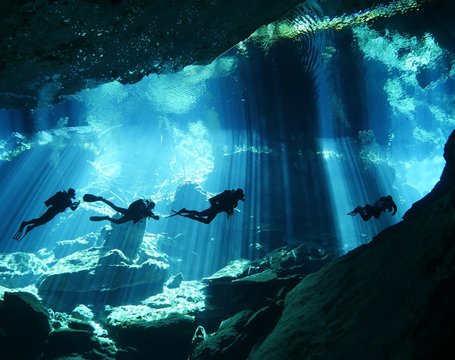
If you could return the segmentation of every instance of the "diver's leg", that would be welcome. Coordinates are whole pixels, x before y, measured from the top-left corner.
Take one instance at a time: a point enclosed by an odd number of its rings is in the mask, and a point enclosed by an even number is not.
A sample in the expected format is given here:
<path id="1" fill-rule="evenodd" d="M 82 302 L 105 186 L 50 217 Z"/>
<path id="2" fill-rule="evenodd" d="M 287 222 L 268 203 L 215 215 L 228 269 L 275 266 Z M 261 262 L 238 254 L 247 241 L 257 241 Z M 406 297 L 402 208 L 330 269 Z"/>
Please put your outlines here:
<path id="1" fill-rule="evenodd" d="M 207 221 L 206 223 L 208 224 L 215 218 L 218 213 L 219 212 L 212 211 L 214 212 L 210 212 L 207 216 L 206 221 Z"/>
<path id="2" fill-rule="evenodd" d="M 209 216 L 209 215 L 211 212 L 212 211 L 211 208 L 209 208 L 202 211 L 192 210 L 185 210 L 183 213 L 194 216 L 203 217 Z M 179 214 L 183 214 L 181 213 L 179 212 Z"/>
<path id="3" fill-rule="evenodd" d="M 26 226 L 34 222 L 34 219 L 33 219 L 29 221 L 23 221 L 20 226 L 18 232 L 21 233 L 25 227 Z"/>
<path id="4" fill-rule="evenodd" d="M 30 225 L 27 228 L 27 232 L 28 232 L 34 228 L 43 225 L 53 219 L 60 211 L 59 211 L 55 208 L 52 205 L 43 215 L 38 218 L 22 223 L 26 225 Z"/>
<path id="5" fill-rule="evenodd" d="M 90 217 L 91 222 L 92 221 L 102 221 L 107 220 L 113 223 L 118 224 L 122 224 L 126 222 L 131 220 L 131 218 L 124 216 L 118 219 L 112 218 L 108 216 L 94 216 Z"/>
<path id="6" fill-rule="evenodd" d="M 364 221 L 366 221 L 370 220 L 373 215 L 374 211 L 374 207 L 368 204 L 366 204 L 359 212 L 360 215 Z"/>
<path id="7" fill-rule="evenodd" d="M 107 216 L 91 216 L 89 219 L 92 221 L 98 221 L 109 220 L 109 217 Z"/>
<path id="8" fill-rule="evenodd" d="M 188 214 L 182 214 L 183 217 L 186 217 L 193 220 L 207 224 L 209 224 L 209 223 L 211 220 L 209 222 L 207 218 L 196 216 L 198 215 Z"/>
<path id="9" fill-rule="evenodd" d="M 189 215 L 187 214 L 199 216 L 200 212 L 195 210 L 188 210 L 185 208 L 183 208 L 177 212 L 180 215 L 184 214 Z"/>
<path id="10" fill-rule="evenodd" d="M 122 214 L 126 214 L 128 210 L 129 209 L 119 207 L 114 204 L 108 200 L 103 198 L 100 201 L 104 202 L 106 204 L 116 211 Z"/>
<path id="11" fill-rule="evenodd" d="M 359 213 L 361 217 L 364 221 L 367 221 L 371 219 L 372 215 L 368 213 L 361 211 L 363 212 L 359 212 Z"/>
<path id="12" fill-rule="evenodd" d="M 190 213 L 182 216 L 198 221 L 203 223 L 208 224 L 215 218 L 218 213 L 217 211 L 211 208 L 205 210 L 200 212 L 196 211 L 193 211 Z"/>
<path id="13" fill-rule="evenodd" d="M 38 226 L 39 225 L 33 224 L 28 226 L 27 226 L 26 230 L 24 234 L 21 239 L 27 235 L 32 229 Z"/>
<path id="14" fill-rule="evenodd" d="M 183 208 L 176 213 L 179 215 L 183 215 L 181 216 L 189 215 L 200 216 L 201 212 L 194 210 L 188 210 L 185 208 Z"/>
<path id="15" fill-rule="evenodd" d="M 126 215 L 119 218 L 118 219 L 112 218 L 108 218 L 108 220 L 115 224 L 119 225 L 127 222 L 133 220 L 132 218 Z"/>
<path id="16" fill-rule="evenodd" d="M 25 233 L 22 237 L 22 238 L 26 236 L 30 231 L 36 227 L 40 226 L 45 224 L 54 218 L 60 211 L 53 207 L 51 207 L 47 209 L 47 210 L 42 216 L 36 219 L 33 219 L 29 221 L 25 222 L 23 222 L 23 224 L 28 225 L 26 229 Z"/>
<path id="17" fill-rule="evenodd" d="M 374 218 L 378 219 L 380 216 L 382 212 L 382 211 L 376 208 L 374 208 L 372 212 L 372 214 L 374 217 Z"/>

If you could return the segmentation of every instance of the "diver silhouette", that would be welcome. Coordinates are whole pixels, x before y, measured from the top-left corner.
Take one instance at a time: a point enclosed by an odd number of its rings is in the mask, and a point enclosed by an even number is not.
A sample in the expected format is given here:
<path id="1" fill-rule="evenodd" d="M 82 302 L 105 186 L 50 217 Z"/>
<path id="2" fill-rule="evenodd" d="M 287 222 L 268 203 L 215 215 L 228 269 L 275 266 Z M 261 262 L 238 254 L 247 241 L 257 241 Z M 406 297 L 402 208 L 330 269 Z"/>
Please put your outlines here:
<path id="1" fill-rule="evenodd" d="M 188 210 L 184 208 L 175 213 L 174 209 L 174 214 L 170 215 L 171 216 L 179 215 L 185 217 L 207 224 L 209 224 L 218 214 L 222 212 L 227 212 L 228 218 L 234 213 L 234 209 L 238 206 L 238 200 L 245 201 L 243 189 L 238 188 L 237 190 L 227 190 L 209 199 L 210 204 L 211 206 L 209 208 L 202 211 Z"/>
<path id="2" fill-rule="evenodd" d="M 395 215 L 397 211 L 397 206 L 390 195 L 379 198 L 373 205 L 367 204 L 364 206 L 358 206 L 352 211 L 347 214 L 348 215 L 354 216 L 359 213 L 364 221 L 367 221 L 371 219 L 371 217 L 378 218 L 380 217 L 381 213 L 387 210 L 393 213 L 390 215 Z"/>
<path id="3" fill-rule="evenodd" d="M 44 203 L 48 208 L 45 213 L 38 218 L 33 219 L 28 221 L 23 221 L 20 226 L 19 229 L 13 237 L 13 239 L 19 241 L 23 239 L 33 228 L 40 226 L 50 221 L 58 214 L 65 211 L 68 207 L 69 208 L 74 211 L 80 203 L 80 201 L 73 202 L 71 199 L 73 199 L 76 197 L 76 193 L 73 188 L 69 188 L 68 191 L 63 190 L 56 193 L 51 197 L 44 202 Z M 27 226 L 25 233 L 22 236 L 22 231 L 24 230 L 25 226 Z"/>
<path id="4" fill-rule="evenodd" d="M 117 224 L 122 224 L 132 220 L 135 223 L 145 218 L 152 218 L 159 221 L 159 216 L 155 215 L 152 211 L 155 206 L 155 202 L 145 199 L 141 199 L 137 200 L 130 204 L 128 208 L 118 207 L 108 200 L 102 197 L 89 194 L 85 194 L 83 198 L 85 202 L 90 202 L 101 201 L 103 202 L 119 213 L 123 214 L 123 216 L 117 219 L 106 216 L 94 216 L 90 217 L 90 221 L 99 221 L 108 220 L 113 223 Z"/>

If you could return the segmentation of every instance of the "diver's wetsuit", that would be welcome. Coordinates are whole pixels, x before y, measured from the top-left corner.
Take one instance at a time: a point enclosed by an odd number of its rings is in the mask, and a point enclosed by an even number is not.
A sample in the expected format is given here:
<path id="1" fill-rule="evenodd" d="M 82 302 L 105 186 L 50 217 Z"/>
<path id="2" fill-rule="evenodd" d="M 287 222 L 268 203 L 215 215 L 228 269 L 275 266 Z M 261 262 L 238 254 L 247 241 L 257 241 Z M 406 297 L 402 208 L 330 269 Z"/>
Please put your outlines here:
<path id="1" fill-rule="evenodd" d="M 27 225 L 27 228 L 24 236 L 26 235 L 34 228 L 45 224 L 54 218 L 57 214 L 64 212 L 68 208 L 74 211 L 78 206 L 80 202 L 72 202 L 71 198 L 75 198 L 75 192 L 71 193 L 71 194 L 66 191 L 59 191 L 46 201 L 45 204 L 49 207 L 44 214 L 37 218 L 27 221 L 23 221 L 20 226 L 18 232 L 15 234 L 14 239 L 19 240 L 23 237 L 21 233 Z"/>
<path id="2" fill-rule="evenodd" d="M 110 201 L 100 197 L 99 200 L 103 202 L 119 213 L 123 214 L 123 216 L 117 219 L 106 216 L 94 216 L 90 217 L 90 220 L 95 221 L 100 221 L 107 220 L 118 225 L 131 221 L 135 223 L 145 218 L 150 217 L 154 218 L 156 220 L 160 218 L 152 213 L 151 209 L 143 199 L 136 200 L 127 208 L 118 207 Z M 154 202 L 153 205 L 154 208 Z"/>
<path id="3" fill-rule="evenodd" d="M 221 212 L 226 212 L 228 215 L 228 217 L 234 213 L 234 209 L 238 206 L 238 201 L 240 200 L 244 201 L 243 190 L 238 189 L 236 190 L 226 190 L 222 193 L 215 196 L 209 199 L 211 205 L 209 208 L 202 211 L 188 210 L 184 208 L 177 212 L 177 214 L 203 223 L 208 224 Z"/>
<path id="4" fill-rule="evenodd" d="M 367 204 L 363 207 L 359 206 L 347 215 L 355 216 L 358 213 L 364 221 L 368 221 L 373 217 L 377 219 L 380 217 L 381 213 L 387 210 L 393 213 L 390 215 L 395 215 L 397 211 L 397 207 L 395 203 L 390 195 L 382 197 L 375 202 L 374 205 Z"/>

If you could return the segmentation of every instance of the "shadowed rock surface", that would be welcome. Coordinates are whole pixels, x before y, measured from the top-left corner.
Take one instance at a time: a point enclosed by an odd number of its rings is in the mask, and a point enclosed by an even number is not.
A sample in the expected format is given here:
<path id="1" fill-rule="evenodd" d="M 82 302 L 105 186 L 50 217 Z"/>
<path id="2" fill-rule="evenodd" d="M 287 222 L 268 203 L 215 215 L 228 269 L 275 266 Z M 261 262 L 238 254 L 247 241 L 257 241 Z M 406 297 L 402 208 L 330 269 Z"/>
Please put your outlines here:
<path id="1" fill-rule="evenodd" d="M 86 0 L 72 1 L 3 1 L 0 6 L 2 17 L 0 24 L 0 108 L 36 107 L 60 101 L 64 95 L 71 95 L 83 89 L 94 87 L 117 79 L 124 84 L 137 82 L 147 74 L 175 71 L 191 64 L 208 64 L 221 54 L 251 34 L 259 27 L 273 21 L 298 4 L 301 0 L 257 0 L 245 2 L 236 0 L 222 1 L 213 0 L 199 1 L 183 0 L 139 1 L 90 1 Z"/>
<path id="2" fill-rule="evenodd" d="M 31 294 L 22 292 L 16 293 L 5 293 L 3 296 L 3 301 L 0 301 L 0 349 L 2 358 L 7 358 L 21 360 L 33 359 L 38 358 L 41 353 L 50 331 L 49 317 L 47 309 L 42 305 L 36 297 Z"/>
<path id="3" fill-rule="evenodd" d="M 81 90 L 117 80 L 124 84 L 136 83 L 148 74 L 174 72 L 188 65 L 207 64 L 250 35 L 259 28 L 284 16 L 299 4 L 308 4 L 310 8 L 315 7 L 324 15 L 331 17 L 357 12 L 385 2 L 380 0 L 358 1 L 343 1 L 333 0 L 321 2 L 293 0 L 252 0 L 247 2 L 236 0 L 202 0 L 116 1 L 90 0 L 16 1 L 4 0 L 0 5 L 2 16 L 0 23 L 0 108 L 37 108 L 62 101 L 64 96 L 75 94 Z M 453 36 L 448 15 L 454 6 L 448 0 L 428 1 L 425 14 L 431 9 L 431 17 L 424 17 L 425 27 L 421 15 L 417 14 L 418 32 L 431 31 L 442 22 L 447 31 L 437 32 L 443 46 L 450 46 Z M 402 20 L 397 17 L 386 25 L 409 31 L 415 22 Z"/>

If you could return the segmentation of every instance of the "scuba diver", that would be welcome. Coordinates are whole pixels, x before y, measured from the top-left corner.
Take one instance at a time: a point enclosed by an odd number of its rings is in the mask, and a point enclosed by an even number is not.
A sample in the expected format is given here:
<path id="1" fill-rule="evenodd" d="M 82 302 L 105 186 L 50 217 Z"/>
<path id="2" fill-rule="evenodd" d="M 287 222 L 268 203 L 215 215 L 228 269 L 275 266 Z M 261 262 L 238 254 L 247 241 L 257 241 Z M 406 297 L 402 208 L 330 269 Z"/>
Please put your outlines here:
<path id="1" fill-rule="evenodd" d="M 387 210 L 393 213 L 390 215 L 395 215 L 397 211 L 397 206 L 390 195 L 383 197 L 379 198 L 374 204 L 375 205 L 366 204 L 364 207 L 358 206 L 352 211 L 347 214 L 348 215 L 354 216 L 359 213 L 363 220 L 366 221 L 370 220 L 373 215 L 376 219 L 380 217 L 381 213 Z"/>
<path id="2" fill-rule="evenodd" d="M 227 212 L 228 218 L 234 213 L 234 209 L 238 206 L 238 200 L 245 201 L 243 189 L 238 188 L 237 190 L 227 190 L 209 199 L 210 204 L 211 206 L 209 208 L 202 211 L 188 210 L 184 208 L 176 212 L 173 209 L 174 214 L 170 215 L 171 216 L 179 215 L 185 217 L 207 224 L 209 224 L 216 216 L 218 214 L 222 212 Z"/>
<path id="3" fill-rule="evenodd" d="M 90 217 L 90 221 L 99 221 L 108 220 L 113 223 L 117 224 L 122 224 L 132 220 L 135 223 L 145 218 L 152 218 L 159 221 L 159 216 L 155 215 L 152 210 L 154 209 L 155 205 L 153 201 L 145 199 L 141 199 L 137 200 L 130 204 L 128 208 L 122 208 L 115 205 L 108 200 L 102 197 L 89 194 L 85 194 L 83 198 L 85 202 L 92 202 L 101 201 L 103 202 L 119 213 L 123 214 L 123 216 L 117 219 L 106 216 L 94 216 Z"/>
<path id="4" fill-rule="evenodd" d="M 43 225 L 51 220 L 58 214 L 65 211 L 69 207 L 72 211 L 76 210 L 81 201 L 74 202 L 71 200 L 76 198 L 76 193 L 73 188 L 69 188 L 68 191 L 63 190 L 56 193 L 51 197 L 43 203 L 48 207 L 45 213 L 38 218 L 27 221 L 23 221 L 20 226 L 19 229 L 13 237 L 15 240 L 19 241 L 23 239 L 33 228 Z M 22 236 L 22 231 L 24 230 L 25 226 L 27 226 L 25 233 Z"/>

